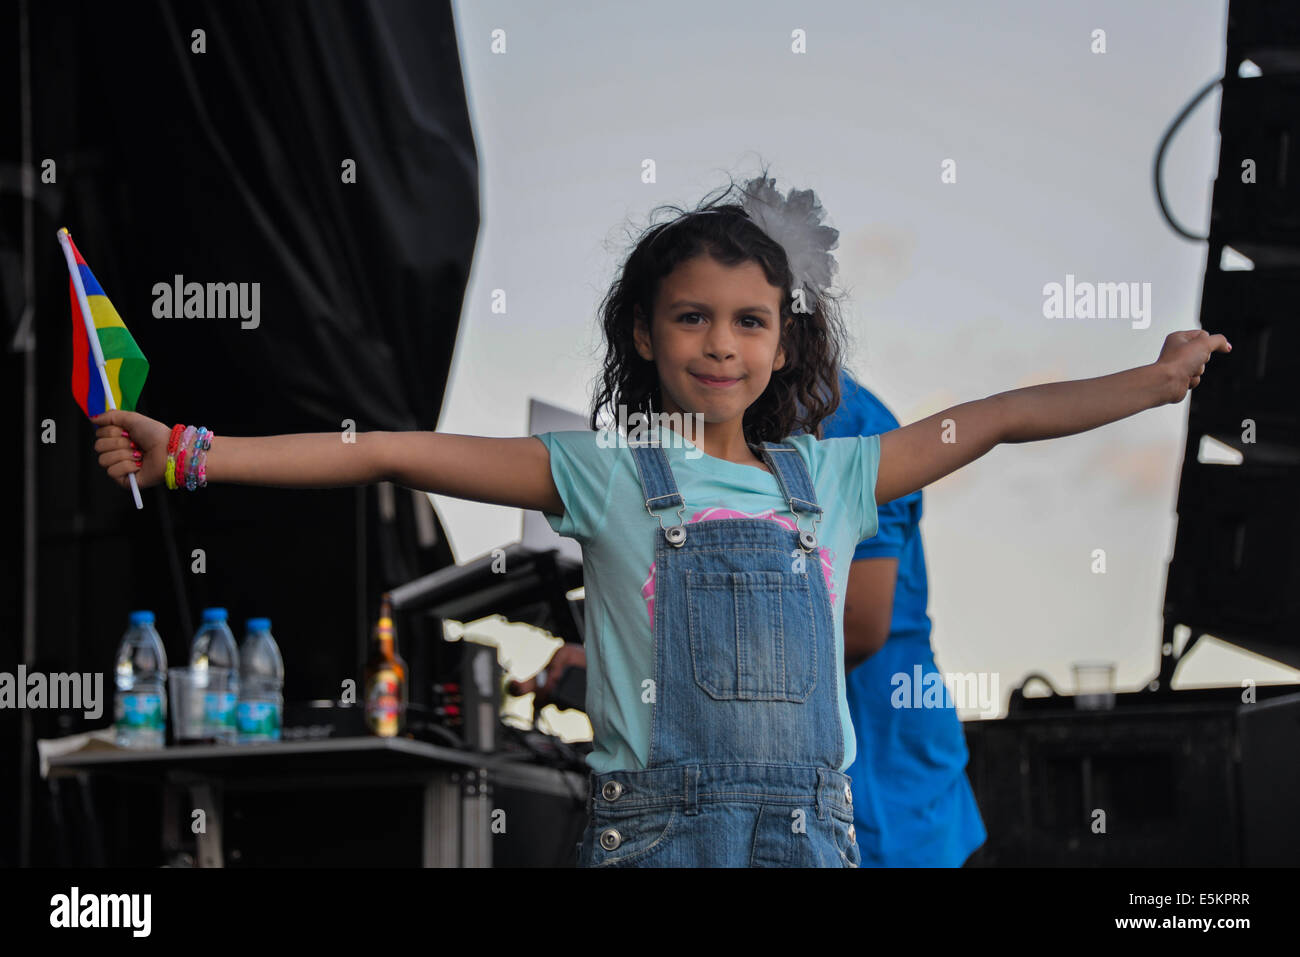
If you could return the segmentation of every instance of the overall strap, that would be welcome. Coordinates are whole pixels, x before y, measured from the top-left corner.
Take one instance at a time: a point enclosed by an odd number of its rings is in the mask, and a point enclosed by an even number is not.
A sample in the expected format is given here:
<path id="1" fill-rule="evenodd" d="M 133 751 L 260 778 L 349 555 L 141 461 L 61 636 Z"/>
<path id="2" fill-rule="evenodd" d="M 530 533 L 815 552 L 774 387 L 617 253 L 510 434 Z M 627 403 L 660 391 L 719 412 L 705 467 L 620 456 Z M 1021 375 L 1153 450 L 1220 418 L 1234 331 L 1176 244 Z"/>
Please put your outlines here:
<path id="1" fill-rule="evenodd" d="M 784 497 L 795 516 L 797 527 L 800 513 L 804 512 L 811 513 L 813 520 L 812 530 L 800 530 L 800 545 L 806 553 L 817 546 L 816 527 L 824 511 L 817 503 L 815 491 L 807 466 L 798 450 L 793 444 L 786 442 L 778 443 L 764 442 L 759 450 L 776 477 Z"/>
<path id="2" fill-rule="evenodd" d="M 667 540 L 672 544 L 679 547 L 685 541 L 684 516 L 685 504 L 674 479 L 666 454 L 658 442 L 643 444 L 630 442 L 629 446 L 637 469 L 648 513 L 658 520 Z M 656 509 L 677 508 L 678 525 L 665 527 L 661 516 L 656 514 Z"/>

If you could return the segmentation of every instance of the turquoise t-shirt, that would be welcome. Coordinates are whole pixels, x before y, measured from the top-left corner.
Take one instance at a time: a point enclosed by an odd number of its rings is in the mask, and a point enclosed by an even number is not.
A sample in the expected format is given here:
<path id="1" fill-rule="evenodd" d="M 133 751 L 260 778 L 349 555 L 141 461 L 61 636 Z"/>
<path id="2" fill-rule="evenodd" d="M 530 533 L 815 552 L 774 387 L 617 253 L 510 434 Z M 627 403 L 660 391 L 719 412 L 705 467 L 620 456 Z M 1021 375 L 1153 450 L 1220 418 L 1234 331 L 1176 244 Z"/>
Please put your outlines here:
<path id="1" fill-rule="evenodd" d="M 614 431 L 573 431 L 539 433 L 550 454 L 550 470 L 566 511 L 562 517 L 542 512 L 556 533 L 577 540 L 583 549 L 586 647 L 588 666 L 586 711 L 593 727 L 593 749 L 586 761 L 595 772 L 644 769 L 648 762 L 652 704 L 642 702 L 643 682 L 654 677 L 652 634 L 655 536 L 661 534 L 658 521 L 647 512 L 632 452 Z M 832 598 L 839 707 L 845 752 L 840 770 L 846 770 L 856 757 L 856 744 L 846 696 L 843 666 L 843 598 L 855 547 L 877 533 L 875 490 L 880 448 L 879 435 L 818 440 L 809 434 L 789 436 L 807 464 L 823 516 L 817 527 L 822 569 Z M 761 468 L 711 457 L 665 424 L 660 426 L 661 441 L 686 508 L 682 514 L 687 524 L 703 520 L 748 517 L 766 518 L 794 527 L 794 517 L 782 496 L 775 476 Z M 665 526 L 676 523 L 676 510 L 662 511 Z M 812 527 L 806 516 L 801 527 Z"/>

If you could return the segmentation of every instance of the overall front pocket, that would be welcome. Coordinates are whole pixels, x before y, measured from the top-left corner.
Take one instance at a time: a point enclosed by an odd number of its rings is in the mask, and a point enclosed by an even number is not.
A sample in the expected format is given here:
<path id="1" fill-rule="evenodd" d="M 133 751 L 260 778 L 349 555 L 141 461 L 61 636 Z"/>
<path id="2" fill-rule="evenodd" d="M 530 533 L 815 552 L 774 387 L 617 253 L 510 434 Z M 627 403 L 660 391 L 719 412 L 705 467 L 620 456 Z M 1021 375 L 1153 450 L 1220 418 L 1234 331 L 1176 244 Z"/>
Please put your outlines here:
<path id="1" fill-rule="evenodd" d="M 687 820 L 678 805 L 619 811 L 599 805 L 590 817 L 585 838 L 588 843 L 586 864 L 593 867 L 617 867 L 633 865 L 645 865 L 652 859 L 659 861 L 685 827 Z"/>
<path id="2" fill-rule="evenodd" d="M 686 570 L 685 577 L 690 648 L 696 684 L 717 700 L 805 701 L 816 685 L 816 627 L 811 589 L 807 575 L 769 571 L 705 572 Z"/>

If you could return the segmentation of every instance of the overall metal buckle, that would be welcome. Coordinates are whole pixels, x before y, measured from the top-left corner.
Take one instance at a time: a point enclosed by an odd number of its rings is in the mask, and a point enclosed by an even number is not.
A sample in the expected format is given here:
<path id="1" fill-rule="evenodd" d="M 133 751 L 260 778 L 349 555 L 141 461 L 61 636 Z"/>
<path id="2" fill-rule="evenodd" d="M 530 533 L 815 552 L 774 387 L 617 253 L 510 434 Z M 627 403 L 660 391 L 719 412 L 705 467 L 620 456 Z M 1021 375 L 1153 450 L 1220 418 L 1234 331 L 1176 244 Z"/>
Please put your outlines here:
<path id="1" fill-rule="evenodd" d="M 812 529 L 808 530 L 799 529 L 799 547 L 807 554 L 811 554 L 817 546 L 818 541 L 816 533 L 817 526 L 823 516 L 814 515 Z M 794 509 L 794 499 L 789 502 L 791 510 L 795 517 L 797 530 L 800 517 L 800 513 Z"/>
<path id="2" fill-rule="evenodd" d="M 667 541 L 675 547 L 681 547 L 686 539 L 686 533 L 684 527 L 684 513 L 686 506 L 684 500 L 682 505 L 677 510 L 680 524 L 670 527 L 664 527 L 661 516 L 652 510 L 646 502 L 647 512 L 658 521 Z"/>
<path id="3" fill-rule="evenodd" d="M 810 555 L 816 549 L 818 541 L 816 533 L 817 526 L 824 515 L 814 515 L 812 530 L 799 529 L 800 512 L 795 508 L 795 501 L 793 497 L 787 500 L 791 512 L 795 518 L 798 535 L 799 547 L 806 555 Z M 792 452 L 797 455 L 797 451 L 786 448 L 769 449 L 765 446 L 760 446 L 749 443 L 751 449 L 759 454 L 775 475 L 777 475 L 776 466 L 768 453 L 777 452 Z M 782 481 L 779 477 L 778 482 Z"/>

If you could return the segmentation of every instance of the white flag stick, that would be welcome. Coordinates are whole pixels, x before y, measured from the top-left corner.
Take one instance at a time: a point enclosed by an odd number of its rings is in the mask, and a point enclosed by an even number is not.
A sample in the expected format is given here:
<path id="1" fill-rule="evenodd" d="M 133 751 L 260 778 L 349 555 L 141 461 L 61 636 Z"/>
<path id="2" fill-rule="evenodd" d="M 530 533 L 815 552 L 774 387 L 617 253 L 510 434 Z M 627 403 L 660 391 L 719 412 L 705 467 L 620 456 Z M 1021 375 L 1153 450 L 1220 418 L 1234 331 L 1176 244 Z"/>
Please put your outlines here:
<path id="1" fill-rule="evenodd" d="M 104 359 L 97 331 L 94 325 L 80 273 L 69 240 L 69 234 L 66 228 L 61 228 L 57 234 L 66 259 L 71 278 L 75 288 L 88 339 L 94 355 L 108 407 L 116 411 L 115 399 L 106 372 Z M 137 509 L 142 509 L 143 505 L 134 472 L 129 472 L 128 476 Z"/>

